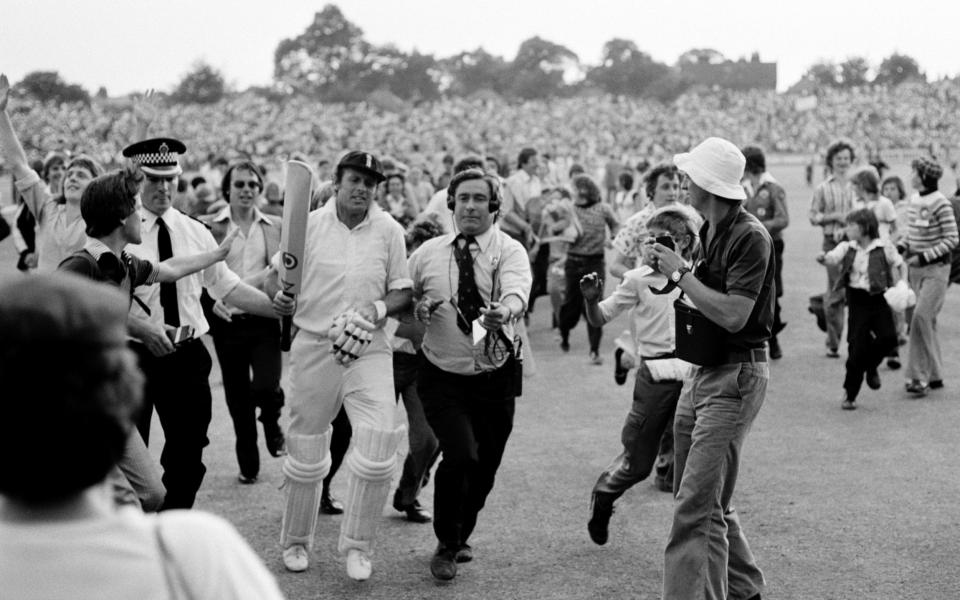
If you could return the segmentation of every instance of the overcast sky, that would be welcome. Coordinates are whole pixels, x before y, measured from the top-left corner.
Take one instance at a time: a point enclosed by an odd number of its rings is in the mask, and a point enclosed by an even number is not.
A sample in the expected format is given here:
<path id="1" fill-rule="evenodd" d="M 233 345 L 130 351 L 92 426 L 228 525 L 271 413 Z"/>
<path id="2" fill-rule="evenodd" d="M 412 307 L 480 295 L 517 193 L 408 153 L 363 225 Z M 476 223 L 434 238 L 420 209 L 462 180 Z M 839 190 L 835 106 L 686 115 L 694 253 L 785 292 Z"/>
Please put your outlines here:
<path id="1" fill-rule="evenodd" d="M 483 0 L 470 3 L 450 0 L 342 0 L 336 3 L 348 19 L 361 27 L 368 41 L 378 44 L 391 43 L 408 52 L 414 49 L 443 57 L 479 47 L 512 60 L 521 41 L 536 35 L 571 48 L 584 63 L 598 63 L 604 42 L 616 36 L 631 39 L 656 59 L 671 64 L 689 48 L 710 47 L 733 59 L 759 51 L 762 59 L 778 62 L 779 89 L 789 88 L 814 61 L 862 55 L 875 65 L 895 50 L 913 56 L 931 78 L 960 74 L 955 32 L 960 23 L 960 1 L 929 0 L 860 2 L 848 0 L 656 0 Z M 170 0 L 145 2 L 134 0 L 0 0 L 0 69 L 15 82 L 33 70 L 57 70 L 68 82 L 79 83 L 93 92 L 103 84 L 112 96 L 151 87 L 170 91 L 195 61 L 203 59 L 222 71 L 230 83 L 238 87 L 267 84 L 272 80 L 274 50 L 281 39 L 301 34 L 325 3 L 305 0 Z"/>

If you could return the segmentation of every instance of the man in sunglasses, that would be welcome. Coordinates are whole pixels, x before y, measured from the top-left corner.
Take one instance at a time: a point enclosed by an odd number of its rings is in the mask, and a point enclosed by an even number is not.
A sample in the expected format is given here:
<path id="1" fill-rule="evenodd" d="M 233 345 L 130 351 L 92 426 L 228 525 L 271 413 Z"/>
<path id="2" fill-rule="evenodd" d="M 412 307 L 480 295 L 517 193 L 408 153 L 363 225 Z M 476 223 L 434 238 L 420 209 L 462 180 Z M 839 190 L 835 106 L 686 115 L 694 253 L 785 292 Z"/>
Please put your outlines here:
<path id="1" fill-rule="evenodd" d="M 676 155 L 673 160 L 689 181 L 690 203 L 707 219 L 700 231 L 699 266 L 694 274 L 680 255 L 659 242 L 652 247 L 658 270 L 679 287 L 697 310 L 676 303 L 678 357 L 696 364 L 678 402 L 675 419 L 675 504 L 673 524 L 665 549 L 664 600 L 718 598 L 759 599 L 765 581 L 742 531 L 731 500 L 739 472 L 741 450 L 747 434 L 763 402 L 769 377 L 766 344 L 773 328 L 775 291 L 775 261 L 772 238 L 760 221 L 744 209 L 745 191 L 741 184 L 747 159 L 733 143 L 719 138 L 709 138 L 689 152 Z"/>
<path id="2" fill-rule="evenodd" d="M 284 437 L 278 422 L 284 401 L 283 391 L 280 386 L 281 366 L 280 340 L 277 320 L 250 313 L 218 300 L 207 315 L 223 378 L 225 398 L 236 436 L 235 450 L 239 468 L 238 480 L 242 485 L 255 483 L 259 474 L 260 460 L 257 444 L 257 408 L 263 428 L 266 447 L 271 456 L 277 457 L 284 453 Z M 258 206 L 264 186 L 259 168 L 252 162 L 242 161 L 229 166 L 222 180 L 221 191 L 228 204 L 216 214 L 202 220 L 209 223 L 214 237 L 219 244 L 229 234 L 237 232 L 226 258 L 227 267 L 248 283 L 261 290 L 270 271 L 270 258 L 280 249 L 280 220 L 262 213 Z"/>

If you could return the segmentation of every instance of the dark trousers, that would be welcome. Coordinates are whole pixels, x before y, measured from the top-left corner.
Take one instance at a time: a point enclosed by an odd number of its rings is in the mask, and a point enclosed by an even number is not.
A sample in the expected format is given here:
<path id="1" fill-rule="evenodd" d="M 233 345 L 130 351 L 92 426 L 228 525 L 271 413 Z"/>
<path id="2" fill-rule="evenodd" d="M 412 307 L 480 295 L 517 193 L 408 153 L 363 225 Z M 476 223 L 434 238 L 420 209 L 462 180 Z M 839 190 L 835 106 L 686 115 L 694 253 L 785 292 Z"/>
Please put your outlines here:
<path id="1" fill-rule="evenodd" d="M 426 419 L 421 401 L 417 389 L 418 374 L 421 360 L 418 355 L 401 352 L 393 352 L 393 366 L 395 393 L 403 401 L 407 415 L 409 448 L 404 464 L 396 495 L 399 505 L 409 506 L 417 500 L 420 490 L 428 480 L 430 470 L 439 455 L 439 443 Z"/>
<path id="2" fill-rule="evenodd" d="M 847 288 L 848 320 L 848 357 L 846 363 L 846 372 L 843 386 L 850 400 L 855 399 L 860 390 L 866 373 L 876 370 L 884 358 L 891 350 L 897 346 L 898 340 L 891 310 L 882 294 L 871 294 L 864 290 Z"/>
<path id="3" fill-rule="evenodd" d="M 329 472 L 322 482 L 323 490 L 328 491 L 332 480 L 342 463 L 350 444 L 352 433 L 352 427 L 345 409 L 342 405 L 337 415 L 331 423 L 332 431 L 330 446 L 331 466 Z"/>
<path id="4" fill-rule="evenodd" d="M 605 278 L 605 262 L 603 256 L 583 256 L 568 254 L 565 264 L 566 294 L 560 310 L 559 326 L 563 341 L 568 340 L 569 333 L 578 323 L 581 315 L 585 315 L 584 301 L 580 289 L 579 281 L 582 277 L 590 273 L 596 273 L 601 281 Z M 592 326 L 587 322 L 587 328 L 590 350 L 594 352 L 598 352 L 602 336 L 602 328 Z"/>
<path id="5" fill-rule="evenodd" d="M 532 284 L 528 307 L 529 311 L 533 313 L 533 308 L 536 298 L 547 294 L 547 275 L 549 267 L 550 257 L 550 248 L 549 244 L 541 244 L 531 264 L 532 280 Z"/>
<path id="6" fill-rule="evenodd" d="M 436 472 L 434 486 L 434 532 L 442 546 L 454 549 L 466 544 L 475 527 L 478 515 L 493 487 L 496 473 L 513 426 L 515 403 L 512 362 L 493 372 L 474 375 L 461 375 L 443 371 L 423 358 L 417 387 L 428 421 L 439 441 L 442 459 Z"/>
<path id="7" fill-rule="evenodd" d="M 672 428 L 675 411 L 683 384 L 679 381 L 654 382 L 645 363 L 641 362 L 637 372 L 632 405 L 624 423 L 621 435 L 623 450 L 601 475 L 594 487 L 594 491 L 606 492 L 618 497 L 632 486 L 648 477 L 659 455 L 669 456 L 669 463 L 665 460 L 663 465 L 657 465 L 660 476 L 667 476 L 673 464 L 673 443 Z"/>
<path id="8" fill-rule="evenodd" d="M 783 268 L 783 263 L 784 241 L 781 239 L 774 239 L 773 244 L 775 263 L 775 283 L 776 289 L 774 310 L 773 335 L 776 336 L 779 331 L 783 329 L 783 323 L 781 319 L 781 308 L 780 299 L 783 295 L 783 280 L 782 276 Z"/>
<path id="9" fill-rule="evenodd" d="M 157 413 L 166 438 L 159 463 L 163 468 L 162 481 L 167 491 L 162 510 L 192 507 L 206 470 L 202 460 L 203 448 L 208 444 L 207 431 L 211 418 L 212 399 L 208 380 L 212 364 L 211 358 L 206 348 L 198 338 L 183 344 L 172 354 L 162 357 L 155 357 L 142 345 L 134 344 L 145 379 L 144 408 L 137 426 L 145 442 L 149 443 L 149 432 L 153 408 Z"/>
<path id="10" fill-rule="evenodd" d="M 280 431 L 278 421 L 285 398 L 280 385 L 281 369 L 280 334 L 277 320 L 253 315 L 236 315 L 230 323 L 215 317 L 210 321 L 215 348 L 222 373 L 225 398 L 232 421 L 236 437 L 235 449 L 240 472 L 245 477 L 254 478 L 258 476 L 260 464 L 257 440 L 256 412 L 259 408 L 265 436 L 276 437 Z"/>

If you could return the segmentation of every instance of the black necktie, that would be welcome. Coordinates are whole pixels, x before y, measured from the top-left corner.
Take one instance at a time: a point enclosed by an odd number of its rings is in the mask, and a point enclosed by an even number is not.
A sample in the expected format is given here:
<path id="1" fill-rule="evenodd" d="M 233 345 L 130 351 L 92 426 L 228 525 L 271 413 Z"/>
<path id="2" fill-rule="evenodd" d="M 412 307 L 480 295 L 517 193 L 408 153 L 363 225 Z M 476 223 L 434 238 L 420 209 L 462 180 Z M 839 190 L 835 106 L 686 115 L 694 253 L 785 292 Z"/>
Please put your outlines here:
<path id="1" fill-rule="evenodd" d="M 480 316 L 480 309 L 483 305 L 483 301 L 476 284 L 474 273 L 474 263 L 470 248 L 476 241 L 474 237 L 461 234 L 455 242 L 454 254 L 459 273 L 458 284 L 458 298 L 457 302 L 458 312 L 458 326 L 464 333 L 469 335 L 472 330 L 472 323 Z"/>
<path id="2" fill-rule="evenodd" d="M 160 301 L 163 308 L 164 316 L 164 322 L 168 325 L 175 327 L 180 327 L 180 319 L 178 307 L 176 284 L 174 281 L 167 283 L 160 283 Z M 157 242 L 159 262 L 161 262 L 173 256 L 171 239 L 167 228 L 163 220 L 157 217 L 158 233 Z"/>

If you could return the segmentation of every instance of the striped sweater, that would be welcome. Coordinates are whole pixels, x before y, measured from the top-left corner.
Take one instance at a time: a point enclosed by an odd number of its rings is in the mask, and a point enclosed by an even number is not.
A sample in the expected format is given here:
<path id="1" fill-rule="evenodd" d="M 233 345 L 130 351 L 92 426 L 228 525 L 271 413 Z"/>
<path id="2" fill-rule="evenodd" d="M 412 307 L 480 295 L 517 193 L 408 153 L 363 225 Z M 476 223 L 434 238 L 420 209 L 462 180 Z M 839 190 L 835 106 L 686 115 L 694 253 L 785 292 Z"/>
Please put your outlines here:
<path id="1" fill-rule="evenodd" d="M 919 255 L 922 265 L 948 260 L 951 252 L 960 242 L 957 225 L 951 204 L 941 192 L 938 191 L 925 196 L 913 195 L 910 200 L 907 213 L 908 223 L 908 246 L 910 255 Z"/>

